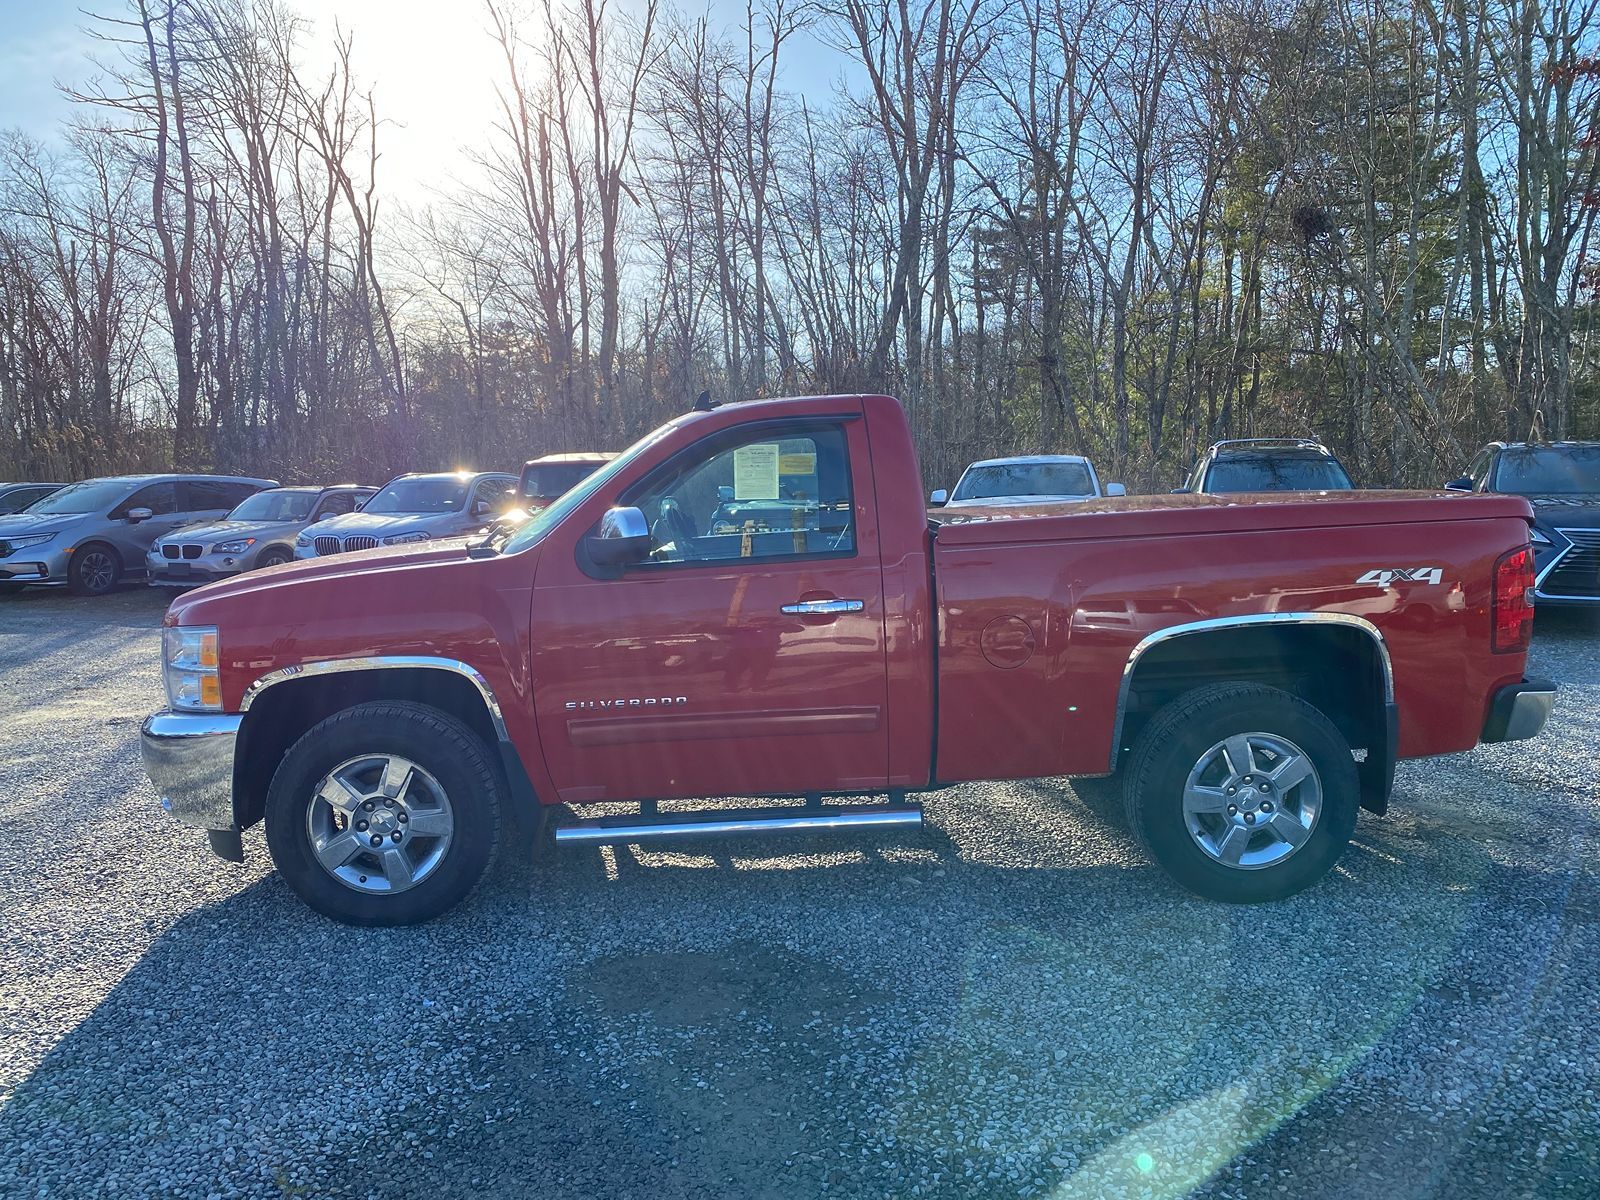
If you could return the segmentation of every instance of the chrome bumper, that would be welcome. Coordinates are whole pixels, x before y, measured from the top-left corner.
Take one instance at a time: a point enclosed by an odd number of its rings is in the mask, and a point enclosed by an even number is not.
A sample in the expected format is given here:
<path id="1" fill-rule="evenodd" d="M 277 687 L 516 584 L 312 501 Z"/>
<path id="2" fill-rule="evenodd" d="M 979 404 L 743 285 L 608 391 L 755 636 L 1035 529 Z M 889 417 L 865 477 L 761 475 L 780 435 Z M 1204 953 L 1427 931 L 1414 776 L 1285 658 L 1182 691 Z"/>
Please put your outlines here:
<path id="1" fill-rule="evenodd" d="M 1552 710 L 1557 692 L 1556 685 L 1548 680 L 1534 678 L 1500 688 L 1494 696 L 1482 735 L 1482 742 L 1500 742 L 1526 739 L 1537 735 L 1544 727 Z"/>
<path id="2" fill-rule="evenodd" d="M 141 751 L 145 768 L 160 797 L 162 807 L 180 822 L 191 827 L 215 831 L 235 829 L 232 792 L 235 745 L 243 717 L 237 714 L 174 713 L 163 710 L 148 717 L 141 728 Z"/>

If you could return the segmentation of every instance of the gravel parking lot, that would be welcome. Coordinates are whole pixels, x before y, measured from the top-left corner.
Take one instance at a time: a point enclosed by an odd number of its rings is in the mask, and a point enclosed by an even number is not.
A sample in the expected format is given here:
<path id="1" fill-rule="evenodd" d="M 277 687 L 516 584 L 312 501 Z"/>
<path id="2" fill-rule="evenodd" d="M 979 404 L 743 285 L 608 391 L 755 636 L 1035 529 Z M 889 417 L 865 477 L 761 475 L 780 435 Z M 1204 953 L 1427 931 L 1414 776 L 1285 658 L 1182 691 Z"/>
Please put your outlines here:
<path id="1" fill-rule="evenodd" d="M 1272 908 L 1222 908 L 1181 894 L 1062 782 L 958 787 L 931 797 L 923 834 L 697 847 L 695 853 L 552 850 L 538 867 L 507 872 L 446 918 L 420 929 L 352 931 L 312 915 L 270 871 L 259 829 L 246 836 L 247 864 L 226 865 L 159 811 L 138 762 L 137 725 L 160 701 L 158 624 L 167 596 L 131 589 L 96 602 L 41 592 L 0 598 L 0 864 L 6 931 L 0 966 L 0 1196 L 799 1196 L 1500 1197 L 1594 1195 L 1600 1190 L 1600 855 L 1595 847 L 1600 798 L 1600 628 L 1585 615 L 1541 615 L 1532 669 L 1565 684 L 1554 723 L 1540 740 L 1403 765 L 1389 818 L 1363 817 L 1341 871 L 1307 895 Z"/>

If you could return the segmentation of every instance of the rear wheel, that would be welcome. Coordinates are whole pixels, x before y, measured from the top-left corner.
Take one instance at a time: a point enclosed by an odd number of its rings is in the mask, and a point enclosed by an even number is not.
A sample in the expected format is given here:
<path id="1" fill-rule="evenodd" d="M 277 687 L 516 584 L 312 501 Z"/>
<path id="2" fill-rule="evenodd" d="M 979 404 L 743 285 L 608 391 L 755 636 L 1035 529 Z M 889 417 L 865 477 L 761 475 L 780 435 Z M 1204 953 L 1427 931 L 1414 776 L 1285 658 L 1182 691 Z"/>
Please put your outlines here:
<path id="1" fill-rule="evenodd" d="M 314 910 L 352 925 L 404 925 L 424 922 L 448 910 L 468 895 L 490 865 L 498 841 L 501 798 L 499 776 L 481 739 L 453 717 L 422 705 L 376 702 L 356 706 L 319 722 L 289 749 L 273 778 L 266 805 L 266 835 L 273 860 L 289 886 Z"/>
<path id="2" fill-rule="evenodd" d="M 1357 771 L 1348 742 L 1322 712 L 1281 689 L 1252 684 L 1221 684 L 1190 691 L 1157 712 L 1135 742 L 1124 793 L 1129 824 L 1154 859 L 1179 883 L 1204 897 L 1229 902 L 1258 902 L 1286 898 L 1312 885 L 1334 865 L 1354 832 L 1359 794 Z"/>
<path id="3" fill-rule="evenodd" d="M 97 596 L 106 594 L 114 588 L 121 574 L 121 564 L 115 550 L 103 543 L 89 543 L 76 549 L 68 562 L 68 587 L 71 594 Z"/>

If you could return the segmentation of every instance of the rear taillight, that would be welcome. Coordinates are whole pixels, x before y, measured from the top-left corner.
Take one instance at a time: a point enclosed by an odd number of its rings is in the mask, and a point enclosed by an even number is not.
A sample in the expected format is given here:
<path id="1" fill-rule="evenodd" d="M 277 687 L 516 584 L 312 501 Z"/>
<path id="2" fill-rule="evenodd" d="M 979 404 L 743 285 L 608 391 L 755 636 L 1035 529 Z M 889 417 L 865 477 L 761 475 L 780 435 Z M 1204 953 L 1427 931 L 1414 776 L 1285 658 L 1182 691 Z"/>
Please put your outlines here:
<path id="1" fill-rule="evenodd" d="M 1535 582 L 1532 549 L 1526 546 L 1500 557 L 1495 566 L 1493 600 L 1491 616 L 1493 625 L 1492 648 L 1497 653 L 1525 651 L 1530 643 L 1534 612 L 1533 593 Z"/>

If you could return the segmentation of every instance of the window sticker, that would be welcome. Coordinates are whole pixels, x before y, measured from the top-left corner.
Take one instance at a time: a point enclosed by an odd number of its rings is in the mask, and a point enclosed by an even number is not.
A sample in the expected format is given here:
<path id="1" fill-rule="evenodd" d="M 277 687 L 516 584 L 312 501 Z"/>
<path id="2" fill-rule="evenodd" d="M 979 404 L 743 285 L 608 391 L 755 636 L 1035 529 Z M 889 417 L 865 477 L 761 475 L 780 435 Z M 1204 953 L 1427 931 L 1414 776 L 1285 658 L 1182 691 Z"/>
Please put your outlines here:
<path id="1" fill-rule="evenodd" d="M 783 453 L 779 456 L 778 473 L 782 476 L 811 476 L 816 474 L 816 452 Z"/>
<path id="2" fill-rule="evenodd" d="M 739 447 L 734 452 L 734 480 L 735 500 L 777 499 L 779 495 L 779 449 L 777 443 L 758 443 Z"/>

